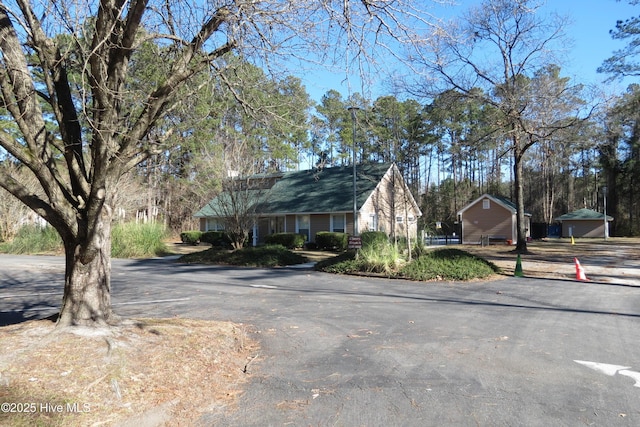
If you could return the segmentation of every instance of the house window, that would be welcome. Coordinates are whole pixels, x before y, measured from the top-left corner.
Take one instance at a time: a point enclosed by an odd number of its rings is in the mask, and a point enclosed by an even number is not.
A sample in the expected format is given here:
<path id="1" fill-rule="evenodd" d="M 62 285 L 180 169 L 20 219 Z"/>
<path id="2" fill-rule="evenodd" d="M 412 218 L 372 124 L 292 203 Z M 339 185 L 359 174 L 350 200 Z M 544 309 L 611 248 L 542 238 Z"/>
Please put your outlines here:
<path id="1" fill-rule="evenodd" d="M 404 219 L 402 216 L 397 216 L 396 218 L 396 222 L 399 223 L 403 223 Z"/>
<path id="2" fill-rule="evenodd" d="M 284 232 L 285 230 L 285 217 L 275 217 L 270 219 L 269 224 L 269 234 L 280 233 Z"/>
<path id="3" fill-rule="evenodd" d="M 307 241 L 310 241 L 310 219 L 309 215 L 296 215 L 296 232 L 305 236 Z"/>
<path id="4" fill-rule="evenodd" d="M 331 215 L 331 231 L 334 232 L 339 232 L 344 233 L 345 231 L 345 227 L 346 219 L 345 214 L 340 214 L 336 215 Z"/>
<path id="5" fill-rule="evenodd" d="M 223 231 L 224 229 L 224 224 L 219 219 L 215 218 L 207 218 L 206 225 L 206 231 Z"/>
<path id="6" fill-rule="evenodd" d="M 486 209 L 490 209 L 490 200 L 488 199 L 483 199 L 483 209 L 488 210 Z"/>
<path id="7" fill-rule="evenodd" d="M 378 231 L 378 218 L 376 214 L 370 214 L 369 217 L 369 231 Z"/>

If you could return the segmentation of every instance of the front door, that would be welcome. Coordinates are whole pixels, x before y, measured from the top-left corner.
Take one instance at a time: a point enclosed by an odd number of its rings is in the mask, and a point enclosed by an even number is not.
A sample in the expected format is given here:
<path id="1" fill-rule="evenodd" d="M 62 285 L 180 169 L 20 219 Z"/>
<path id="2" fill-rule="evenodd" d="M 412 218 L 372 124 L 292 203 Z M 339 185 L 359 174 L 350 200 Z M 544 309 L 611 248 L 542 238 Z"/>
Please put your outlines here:
<path id="1" fill-rule="evenodd" d="M 310 240 L 310 215 L 297 215 L 296 220 L 296 233 L 306 236 L 306 241 L 309 242 Z"/>

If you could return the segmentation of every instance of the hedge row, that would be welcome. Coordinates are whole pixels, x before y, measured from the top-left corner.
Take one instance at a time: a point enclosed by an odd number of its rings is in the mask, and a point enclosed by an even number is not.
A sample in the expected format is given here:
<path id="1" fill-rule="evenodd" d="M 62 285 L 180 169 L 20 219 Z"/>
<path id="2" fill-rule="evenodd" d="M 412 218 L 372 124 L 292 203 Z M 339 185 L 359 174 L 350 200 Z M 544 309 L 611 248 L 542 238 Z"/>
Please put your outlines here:
<path id="1" fill-rule="evenodd" d="M 306 236 L 300 234 L 290 233 L 276 233 L 265 236 L 265 243 L 268 245 L 280 245 L 290 249 L 296 249 L 301 248 L 305 245 Z"/>
<path id="2" fill-rule="evenodd" d="M 347 250 L 348 240 L 348 233 L 332 232 L 317 232 L 315 241 L 318 248 L 323 250 L 342 251 Z"/>
<path id="3" fill-rule="evenodd" d="M 203 232 L 194 230 L 182 232 L 180 236 L 183 243 L 196 245 L 202 242 L 210 243 L 214 246 L 228 247 L 232 243 L 225 232 L 221 231 L 211 231 Z M 343 251 L 347 249 L 348 243 L 348 234 L 337 232 L 318 232 L 316 235 L 315 244 L 318 249 L 337 251 Z M 287 232 L 289 233 L 277 233 L 265 236 L 265 244 L 272 245 L 280 245 L 290 249 L 297 249 L 302 248 L 305 244 L 306 236 L 299 234 Z M 362 243 L 363 247 L 381 247 L 388 243 L 388 237 L 384 232 L 374 231 L 370 231 L 361 233 Z"/>
<path id="4" fill-rule="evenodd" d="M 180 234 L 181 241 L 188 244 L 197 245 L 201 242 L 209 243 L 214 246 L 226 247 L 230 246 L 231 242 L 229 238 L 225 232 L 221 231 L 207 231 L 205 232 L 194 230 L 190 231 L 185 231 Z"/>
<path id="5" fill-rule="evenodd" d="M 199 231 L 185 231 L 180 234 L 180 236 L 182 243 L 184 243 L 196 245 L 200 243 L 203 232 Z"/>

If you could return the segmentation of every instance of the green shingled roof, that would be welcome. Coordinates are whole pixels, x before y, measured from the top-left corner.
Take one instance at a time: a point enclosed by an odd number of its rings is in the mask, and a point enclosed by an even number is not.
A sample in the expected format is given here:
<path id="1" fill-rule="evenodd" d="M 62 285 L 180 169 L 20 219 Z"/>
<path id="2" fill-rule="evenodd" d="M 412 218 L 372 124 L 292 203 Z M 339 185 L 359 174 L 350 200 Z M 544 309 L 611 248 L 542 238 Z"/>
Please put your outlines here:
<path id="1" fill-rule="evenodd" d="M 583 208 L 572 212 L 568 213 L 556 218 L 557 221 L 578 220 L 604 220 L 604 214 L 590 209 Z M 614 217 L 607 215 L 607 220 L 612 221 Z"/>
<path id="2" fill-rule="evenodd" d="M 492 197 L 498 200 L 513 211 L 513 212 L 517 212 L 517 205 L 509 199 L 505 197 L 501 196 L 493 195 L 489 195 Z"/>
<path id="3" fill-rule="evenodd" d="M 312 170 L 292 172 L 286 172 L 270 190 L 256 191 L 255 195 L 256 201 L 262 202 L 258 212 L 262 214 L 324 213 L 337 212 L 353 212 L 353 167 L 333 167 L 320 170 Z M 390 167 L 389 163 L 382 164 L 357 165 L 357 206 L 359 210 Z M 216 210 L 212 207 L 218 203 L 218 198 L 214 198 L 211 202 L 196 213 L 195 217 L 215 217 Z"/>

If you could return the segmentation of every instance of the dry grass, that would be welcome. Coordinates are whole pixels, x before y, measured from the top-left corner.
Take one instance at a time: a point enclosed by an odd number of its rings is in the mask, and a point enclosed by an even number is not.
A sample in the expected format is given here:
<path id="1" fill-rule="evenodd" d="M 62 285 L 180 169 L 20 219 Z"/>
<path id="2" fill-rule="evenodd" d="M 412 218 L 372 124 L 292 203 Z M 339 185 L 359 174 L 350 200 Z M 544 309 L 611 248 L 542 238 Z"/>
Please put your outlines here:
<path id="1" fill-rule="evenodd" d="M 248 339 L 243 327 L 232 323 L 181 319 L 139 319 L 117 328 L 107 330 L 80 328 L 57 331 L 49 320 L 33 321 L 0 328 L 0 402 L 5 404 L 0 414 L 0 425 L 23 426 L 190 425 L 205 412 L 219 412 L 232 409 L 247 379 L 247 366 L 256 356 L 257 345 Z M 13 406 L 8 409 L 22 412 L 7 412 L 6 402 Z"/>
<path id="2" fill-rule="evenodd" d="M 521 256 L 522 265 L 525 276 L 534 277 L 571 280 L 575 278 L 574 258 L 578 258 L 590 279 L 595 281 L 640 284 L 640 263 L 635 262 L 640 259 L 640 238 L 616 238 L 606 240 L 581 238 L 575 239 L 573 245 L 569 239 L 548 239 L 531 242 L 528 246 L 529 253 Z M 513 251 L 516 246 L 496 245 L 482 247 L 475 245 L 465 245 L 464 249 L 469 252 L 482 257 L 492 262 L 502 269 L 505 275 L 512 276 L 515 268 L 517 255 Z"/>

